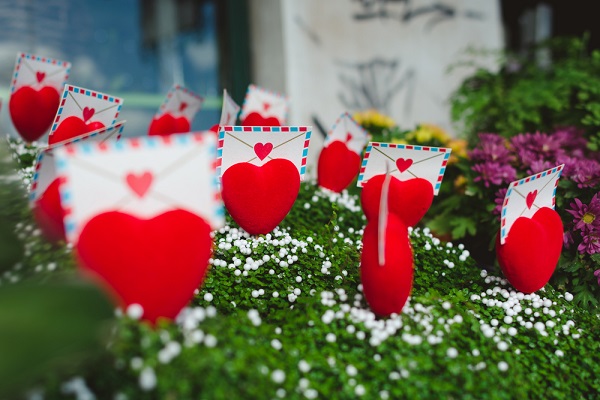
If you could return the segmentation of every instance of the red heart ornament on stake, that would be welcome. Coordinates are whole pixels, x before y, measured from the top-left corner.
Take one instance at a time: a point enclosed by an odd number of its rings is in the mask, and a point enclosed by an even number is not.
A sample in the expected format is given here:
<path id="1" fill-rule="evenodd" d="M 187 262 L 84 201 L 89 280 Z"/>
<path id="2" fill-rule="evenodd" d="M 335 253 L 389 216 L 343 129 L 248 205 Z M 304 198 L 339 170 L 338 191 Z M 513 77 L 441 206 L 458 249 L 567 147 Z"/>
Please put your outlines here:
<path id="1" fill-rule="evenodd" d="M 61 204 L 59 190 L 60 183 L 59 179 L 55 179 L 46 189 L 42 195 L 35 201 L 32 212 L 35 220 L 45 238 L 52 243 L 56 243 L 60 241 L 66 241 L 65 229 L 63 220 L 64 216 L 64 211 Z"/>
<path id="2" fill-rule="evenodd" d="M 396 161 L 396 166 L 401 173 L 405 172 L 407 170 L 412 166 L 414 160 L 410 159 L 398 158 Z"/>
<path id="3" fill-rule="evenodd" d="M 239 163 L 227 168 L 222 177 L 222 198 L 225 206 L 234 220 L 247 232 L 254 235 L 269 233 L 282 221 L 291 209 L 298 195 L 300 186 L 300 176 L 296 167 L 292 162 L 286 159 L 275 159 L 269 161 L 262 166 L 256 166 L 249 163 Z"/>
<path id="4" fill-rule="evenodd" d="M 38 91 L 28 86 L 24 86 L 16 90 L 11 96 L 9 102 L 9 110 L 12 121 L 16 129 L 26 142 L 31 142 L 40 138 L 45 132 L 49 130 L 53 122 L 60 103 L 60 96 L 58 92 L 54 87 L 48 86 L 43 87 Z"/>
<path id="5" fill-rule="evenodd" d="M 38 83 L 40 83 L 45 79 L 46 73 L 41 71 L 37 71 L 36 74 L 36 78 Z"/>
<path id="6" fill-rule="evenodd" d="M 403 221 L 406 226 L 415 226 L 427 212 L 433 201 L 433 187 L 429 181 L 421 178 L 416 178 L 405 181 L 401 181 L 394 177 L 391 177 L 389 192 L 389 212 L 395 214 Z M 385 175 L 382 174 L 371 177 L 363 187 L 361 198 L 362 207 L 368 221 L 375 221 L 379 213 L 379 202 Z"/>
<path id="7" fill-rule="evenodd" d="M 275 117 L 266 117 L 266 118 L 255 112 L 249 113 L 243 121 L 241 121 L 241 126 L 281 126 L 281 122 Z"/>
<path id="8" fill-rule="evenodd" d="M 504 244 L 500 244 L 500 234 L 498 234 L 496 242 L 496 252 L 499 263 L 504 274 L 510 283 L 518 290 L 524 293 L 532 293 L 544 287 L 551 277 L 559 260 L 563 243 L 563 226 L 561 218 L 557 212 L 547 207 L 542 207 L 530 218 L 520 217 L 513 223 Z"/>
<path id="9" fill-rule="evenodd" d="M 200 287 L 208 268 L 208 262 L 212 248 L 212 241 L 210 237 L 210 227 L 201 217 L 184 210 L 172 210 L 151 219 L 139 219 L 133 216 L 118 212 L 105 212 L 94 217 L 83 227 L 76 246 L 76 254 L 80 267 L 85 271 L 91 272 L 113 294 L 124 309 L 133 304 L 140 304 L 143 309 L 143 319 L 154 323 L 160 318 L 174 319 L 193 297 L 195 290 Z"/>
<path id="10" fill-rule="evenodd" d="M 69 116 L 60 123 L 57 128 L 49 137 L 49 144 L 52 144 L 64 141 L 105 127 L 103 123 L 97 121 L 87 123 L 79 117 L 73 116 Z"/>
<path id="11" fill-rule="evenodd" d="M 185 133 L 190 132 L 191 128 L 190 122 L 187 118 L 183 116 L 176 118 L 168 112 L 159 117 L 154 117 L 149 127 L 148 136 L 164 136 L 172 134 L 181 133 Z"/>
<path id="12" fill-rule="evenodd" d="M 323 148 L 319 156 L 317 167 L 317 177 L 318 185 L 338 193 L 349 186 L 359 173 L 361 160 L 359 155 L 347 147 L 346 143 L 336 140 Z"/>
<path id="13" fill-rule="evenodd" d="M 268 142 L 269 143 L 262 144 L 264 143 L 256 143 L 254 146 L 254 151 L 257 156 L 261 161 L 265 159 L 271 152 L 273 148 L 273 144 Z"/>
<path id="14" fill-rule="evenodd" d="M 386 240 L 385 257 L 385 263 L 380 266 L 378 255 L 378 239 L 377 218 L 368 222 L 364 230 L 360 269 L 361 281 L 365 298 L 371 309 L 377 316 L 388 316 L 393 313 L 400 314 L 412 289 L 413 275 L 413 256 L 406 226 L 396 215 L 389 213 L 385 231 Z"/>
<path id="15" fill-rule="evenodd" d="M 149 189 L 153 181 L 153 176 L 151 172 L 145 172 L 139 175 L 131 173 L 126 175 L 126 182 L 131 189 L 138 197 L 143 198 Z"/>
<path id="16" fill-rule="evenodd" d="M 529 210 L 531 208 L 537 196 L 538 192 L 539 191 L 535 190 L 533 191 L 528 193 L 526 197 L 526 204 Z"/>

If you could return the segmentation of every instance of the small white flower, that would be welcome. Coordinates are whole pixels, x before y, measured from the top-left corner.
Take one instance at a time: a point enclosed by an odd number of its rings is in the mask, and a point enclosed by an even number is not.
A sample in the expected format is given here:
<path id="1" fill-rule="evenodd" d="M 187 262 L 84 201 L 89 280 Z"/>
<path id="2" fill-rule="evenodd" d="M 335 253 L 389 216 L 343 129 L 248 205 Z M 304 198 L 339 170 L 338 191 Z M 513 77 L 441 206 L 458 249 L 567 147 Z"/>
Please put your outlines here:
<path id="1" fill-rule="evenodd" d="M 154 371 L 151 367 L 145 367 L 141 372 L 139 378 L 139 384 L 140 388 L 144 391 L 149 391 L 155 388 L 157 383 L 157 379 L 156 375 Z"/>
<path id="2" fill-rule="evenodd" d="M 450 348 L 448 348 L 446 353 L 447 357 L 452 358 L 456 358 L 458 355 L 458 350 L 452 347 Z"/>
<path id="3" fill-rule="evenodd" d="M 498 364 L 498 369 L 503 372 L 507 371 L 509 367 L 509 365 L 504 361 L 500 361 Z"/>
<path id="4" fill-rule="evenodd" d="M 213 299 L 213 295 L 210 293 L 205 293 L 204 296 L 204 300 L 208 302 L 211 302 Z"/>
<path id="5" fill-rule="evenodd" d="M 271 375 L 271 379 L 274 380 L 272 381 L 279 384 L 284 382 L 286 376 L 284 371 L 280 370 L 281 369 L 277 369 L 273 371 Z"/>
<path id="6" fill-rule="evenodd" d="M 142 306 L 139 304 L 133 303 L 135 304 L 130 304 L 127 308 L 126 312 L 129 317 L 135 320 L 139 320 L 143 315 L 144 311 Z"/>

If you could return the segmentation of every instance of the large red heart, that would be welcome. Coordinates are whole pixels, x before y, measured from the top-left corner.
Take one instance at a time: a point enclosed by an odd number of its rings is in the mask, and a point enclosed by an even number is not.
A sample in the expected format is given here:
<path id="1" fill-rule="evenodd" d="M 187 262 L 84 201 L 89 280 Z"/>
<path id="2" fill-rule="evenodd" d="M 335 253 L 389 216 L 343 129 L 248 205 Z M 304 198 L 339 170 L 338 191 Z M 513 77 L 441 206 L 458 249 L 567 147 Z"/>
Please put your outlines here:
<path id="1" fill-rule="evenodd" d="M 154 117 L 149 127 L 148 135 L 152 136 L 156 135 L 160 136 L 164 136 L 177 133 L 185 133 L 190 132 L 191 128 L 190 121 L 183 116 L 176 118 L 168 112 L 157 118 Z"/>
<path id="2" fill-rule="evenodd" d="M 253 235 L 269 233 L 283 220 L 293 206 L 299 192 L 300 184 L 300 177 L 296 166 L 290 161 L 286 159 L 275 159 L 269 161 L 260 167 L 247 163 L 238 163 L 228 168 L 222 176 L 222 199 L 231 216 L 244 230 Z"/>
<path id="3" fill-rule="evenodd" d="M 87 123 L 79 117 L 73 116 L 69 116 L 62 121 L 54 132 L 49 136 L 48 140 L 49 144 L 52 144 L 68 140 L 86 133 L 92 132 L 105 127 L 103 123 L 97 121 Z"/>
<path id="4" fill-rule="evenodd" d="M 504 274 L 510 283 L 518 290 L 524 293 L 532 293 L 544 287 L 552 275 L 558 262 L 561 253 L 563 242 L 563 226 L 561 218 L 557 212 L 547 207 L 542 207 L 530 218 L 520 217 L 514 222 L 503 246 L 500 242 L 500 235 L 498 234 L 496 242 L 496 250 L 497 258 Z"/>
<path id="5" fill-rule="evenodd" d="M 364 231 L 360 268 L 361 280 L 363 287 L 363 293 L 367 302 L 374 313 L 380 316 L 388 316 L 393 313 L 400 313 L 411 291 L 413 278 L 413 257 L 406 226 L 395 214 L 388 214 L 385 236 L 386 241 L 384 266 L 379 264 L 378 249 L 378 237 L 377 220 L 369 221 Z"/>
<path id="6" fill-rule="evenodd" d="M 433 188 L 430 182 L 421 178 L 416 178 L 405 181 L 401 181 L 394 177 L 391 177 L 389 189 L 388 206 L 389 211 L 400 217 L 406 226 L 415 226 L 422 218 L 428 210 L 432 203 L 433 199 Z M 371 177 L 363 188 L 361 195 L 362 208 L 368 220 L 372 221 L 376 220 L 379 212 L 380 197 L 385 175 L 382 174 Z"/>
<path id="7" fill-rule="evenodd" d="M 55 179 L 46 189 L 44 193 L 35 201 L 32 212 L 35 219 L 44 237 L 49 241 L 54 243 L 66 240 L 64 224 L 63 220 L 64 216 L 64 211 L 61 205 L 59 190 L 59 179 Z"/>
<path id="8" fill-rule="evenodd" d="M 38 91 L 28 86 L 23 86 L 14 92 L 11 96 L 9 102 L 9 109 L 12 121 L 17 131 L 28 143 L 38 139 L 51 127 L 58 109 L 60 101 L 60 96 L 58 92 L 54 87 L 48 86 L 43 87 Z"/>
<path id="9" fill-rule="evenodd" d="M 318 185 L 338 193 L 347 188 L 358 174 L 360 167 L 361 160 L 359 155 L 348 148 L 346 144 L 340 141 L 334 141 L 324 148 L 323 148 L 319 156 L 318 162 L 317 175 Z"/>
<path id="10" fill-rule="evenodd" d="M 242 126 L 281 126 L 281 122 L 275 117 L 266 117 L 266 118 L 255 112 L 253 112 L 248 114 L 244 120 L 240 122 Z"/>
<path id="11" fill-rule="evenodd" d="M 185 210 L 172 210 L 151 219 L 139 219 L 133 216 L 115 211 L 103 213 L 94 217 L 83 227 L 76 246 L 76 254 L 81 267 L 97 276 L 117 298 L 120 304 L 125 308 L 132 304 L 140 304 L 144 310 L 143 318 L 154 324 L 158 318 L 174 319 L 181 310 L 192 299 L 194 292 L 201 284 L 208 268 L 208 260 L 211 254 L 212 244 L 209 225 L 201 218 Z"/>

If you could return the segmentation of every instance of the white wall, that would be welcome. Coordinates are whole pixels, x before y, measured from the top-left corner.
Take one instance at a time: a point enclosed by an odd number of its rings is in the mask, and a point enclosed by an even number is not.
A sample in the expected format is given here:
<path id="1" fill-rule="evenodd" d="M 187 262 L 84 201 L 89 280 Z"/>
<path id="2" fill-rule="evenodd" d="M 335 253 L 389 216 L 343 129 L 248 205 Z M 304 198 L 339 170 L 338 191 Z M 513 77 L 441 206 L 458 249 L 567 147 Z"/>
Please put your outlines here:
<path id="1" fill-rule="evenodd" d="M 375 108 L 393 117 L 401 127 L 409 129 L 421 122 L 435 123 L 447 129 L 451 128 L 448 99 L 449 95 L 472 70 L 462 68 L 448 74 L 448 67 L 460 59 L 466 59 L 465 50 L 470 47 L 481 49 L 500 49 L 503 45 L 499 4 L 496 0 L 250 0 L 254 82 L 258 85 L 283 92 L 291 98 L 290 123 L 312 125 L 312 117 L 316 116 L 328 129 L 343 111 L 354 111 Z M 312 159 L 318 154 L 320 143 L 316 134 L 315 141 L 311 147 Z"/>

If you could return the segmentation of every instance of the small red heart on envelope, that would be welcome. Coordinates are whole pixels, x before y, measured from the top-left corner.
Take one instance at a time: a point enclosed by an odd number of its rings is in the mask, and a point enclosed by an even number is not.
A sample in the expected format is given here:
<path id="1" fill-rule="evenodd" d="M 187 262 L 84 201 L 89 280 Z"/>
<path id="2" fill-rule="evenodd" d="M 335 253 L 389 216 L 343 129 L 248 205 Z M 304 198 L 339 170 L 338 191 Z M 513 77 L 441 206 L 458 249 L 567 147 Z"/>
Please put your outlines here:
<path id="1" fill-rule="evenodd" d="M 242 126 L 280 126 L 281 122 L 275 117 L 264 117 L 254 111 L 253 113 L 249 113 L 246 117 L 241 123 Z"/>
<path id="2" fill-rule="evenodd" d="M 59 179 L 55 179 L 46 189 L 42 195 L 35 201 L 32 212 L 35 219 L 44 237 L 49 241 L 54 243 L 66 240 L 65 230 L 63 221 L 64 215 L 64 211 L 61 205 L 59 190 Z"/>
<path id="3" fill-rule="evenodd" d="M 563 223 L 557 212 L 547 207 L 542 207 L 534 214 L 532 218 L 520 217 L 513 223 L 507 236 L 504 245 L 500 245 L 500 234 L 498 234 L 496 242 L 496 250 L 497 258 L 504 274 L 510 283 L 518 290 L 525 293 L 532 293 L 544 287 L 551 277 L 559 260 L 563 243 Z"/>
<path id="4" fill-rule="evenodd" d="M 139 219 L 133 216 L 118 212 L 106 212 L 93 217 L 82 229 L 76 247 L 76 255 L 82 269 L 92 273 L 113 293 L 124 308 L 132 304 L 140 304 L 144 310 L 143 319 L 155 323 L 159 317 L 174 319 L 181 310 L 193 298 L 194 292 L 201 284 L 208 269 L 208 260 L 211 254 L 212 242 L 210 235 L 210 226 L 201 218 L 185 210 L 172 210 L 151 219 Z"/>
<path id="5" fill-rule="evenodd" d="M 406 226 L 415 226 L 422 218 L 426 213 L 431 205 L 434 197 L 433 188 L 430 182 L 421 178 L 417 178 L 401 181 L 392 176 L 390 182 L 388 198 L 388 206 L 389 212 L 399 216 Z M 379 211 L 380 198 L 385 175 L 381 174 L 370 178 L 364 186 L 361 195 L 362 207 L 368 221 L 376 221 Z"/>
<path id="6" fill-rule="evenodd" d="M 286 159 L 272 159 L 260 167 L 251 164 L 242 162 L 229 167 L 222 175 L 222 198 L 225 206 L 234 220 L 246 231 L 251 234 L 266 234 L 272 231 L 285 217 L 293 206 L 299 192 L 300 184 L 300 176 L 297 168 L 292 162 Z"/>
<path id="7" fill-rule="evenodd" d="M 254 146 L 254 151 L 255 153 L 261 161 L 265 159 L 271 152 L 273 148 L 273 144 L 268 142 L 264 144 L 262 143 L 256 143 Z"/>
<path id="8" fill-rule="evenodd" d="M 159 117 L 154 117 L 149 127 L 148 135 L 152 136 L 154 135 L 163 136 L 178 133 L 185 133 L 190 132 L 191 128 L 190 122 L 187 118 L 183 116 L 176 118 L 168 112 Z"/>
<path id="9" fill-rule="evenodd" d="M 538 193 L 537 189 L 533 191 L 528 193 L 526 197 L 526 204 L 529 209 L 531 209 L 531 208 L 534 203 Z"/>
<path id="10" fill-rule="evenodd" d="M 76 137 L 105 127 L 103 123 L 97 121 L 85 123 L 81 118 L 75 116 L 71 116 L 66 118 L 59 124 L 57 128 L 49 137 L 49 144 L 53 144 L 74 138 Z"/>
<path id="11" fill-rule="evenodd" d="M 359 155 L 355 152 L 349 149 L 346 144 L 337 140 L 323 148 L 319 156 L 318 162 L 317 175 L 318 185 L 338 193 L 349 186 L 354 179 L 359 174 L 361 160 Z"/>
<path id="12" fill-rule="evenodd" d="M 93 108 L 88 107 L 84 107 L 83 112 L 82 110 L 83 118 L 84 122 L 86 122 L 92 118 L 95 113 L 95 109 Z"/>
<path id="13" fill-rule="evenodd" d="M 10 116 L 15 127 L 18 132 L 27 142 L 31 142 L 40 138 L 51 126 L 58 109 L 60 101 L 60 96 L 58 92 L 54 87 L 48 86 L 43 87 L 39 91 L 27 86 L 18 89 L 10 96 L 9 105 Z"/>
<path id="14" fill-rule="evenodd" d="M 367 302 L 374 313 L 380 316 L 388 316 L 393 313 L 400 313 L 411 291 L 413 279 L 413 257 L 407 229 L 401 220 L 396 215 L 389 213 L 385 233 L 386 238 L 385 265 L 379 265 L 378 248 L 378 235 L 377 218 L 367 223 L 362 240 L 363 244 L 360 267 L 361 282 L 363 286 L 363 293 Z"/>
<path id="15" fill-rule="evenodd" d="M 399 171 L 402 173 L 409 169 L 412 164 L 413 164 L 413 160 L 411 159 L 398 158 L 396 161 L 396 165 Z"/>
<path id="16" fill-rule="evenodd" d="M 44 79 L 46 75 L 46 73 L 41 71 L 37 71 L 39 72 L 36 72 L 36 78 L 38 83 L 41 83 Z"/>
<path id="17" fill-rule="evenodd" d="M 186 102 L 181 102 L 179 108 L 179 112 L 182 112 L 186 109 L 188 105 Z"/>
<path id="18" fill-rule="evenodd" d="M 126 174 L 126 182 L 131 189 L 138 197 L 143 198 L 149 189 L 153 181 L 153 177 L 152 173 L 148 171 L 138 175 L 132 173 Z"/>

